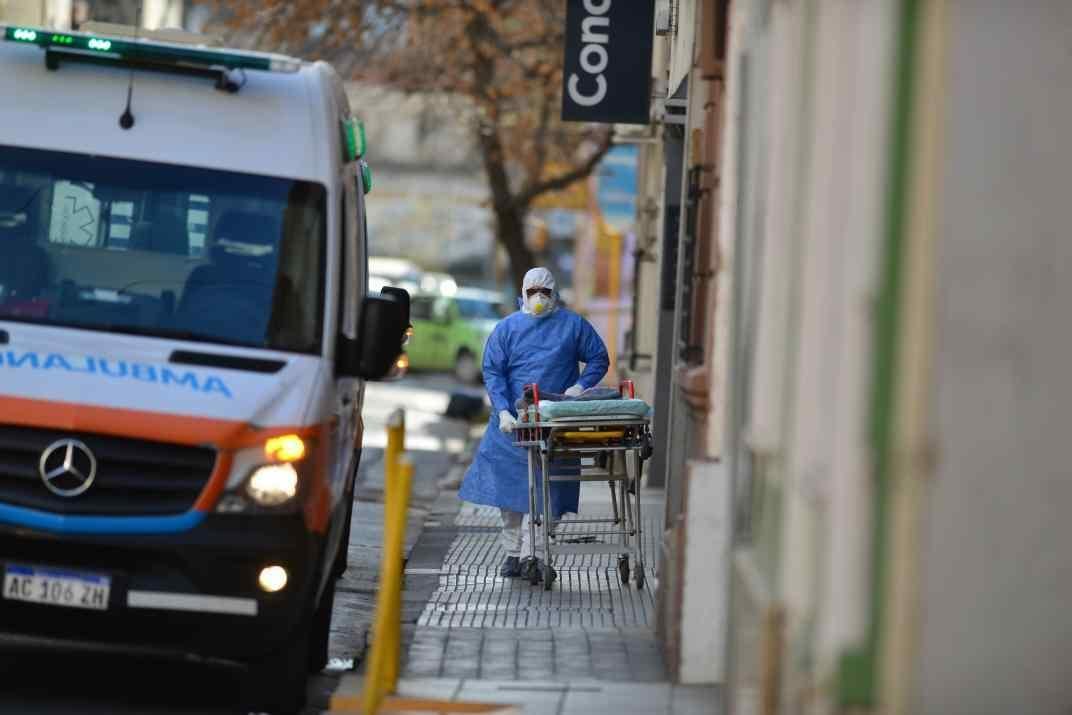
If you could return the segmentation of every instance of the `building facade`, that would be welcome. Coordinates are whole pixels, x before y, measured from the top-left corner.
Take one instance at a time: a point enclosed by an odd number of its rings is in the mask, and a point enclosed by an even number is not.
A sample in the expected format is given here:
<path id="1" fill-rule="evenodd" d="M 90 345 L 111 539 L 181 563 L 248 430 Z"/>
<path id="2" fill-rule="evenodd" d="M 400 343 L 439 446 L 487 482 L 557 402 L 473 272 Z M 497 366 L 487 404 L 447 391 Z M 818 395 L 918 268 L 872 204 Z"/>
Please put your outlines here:
<path id="1" fill-rule="evenodd" d="M 656 47 L 657 142 L 646 147 L 638 223 L 650 221 L 636 291 L 638 310 L 628 368 L 656 403 L 659 453 L 652 462 L 649 483 L 667 485 L 667 509 L 659 576 L 660 632 L 674 675 L 683 682 L 724 682 L 727 713 L 834 713 L 1065 712 L 1072 697 L 1066 663 L 1072 647 L 1064 604 L 1072 584 L 1065 505 L 1071 501 L 1060 414 L 1071 385 L 1065 374 L 1072 343 L 1060 319 L 1070 296 L 1062 171 L 1071 157 L 1062 130 L 1072 106 L 1065 78 L 1072 56 L 1062 49 L 1072 18 L 1063 3 L 979 3 L 966 0 L 676 0 L 664 8 L 663 42 Z"/>

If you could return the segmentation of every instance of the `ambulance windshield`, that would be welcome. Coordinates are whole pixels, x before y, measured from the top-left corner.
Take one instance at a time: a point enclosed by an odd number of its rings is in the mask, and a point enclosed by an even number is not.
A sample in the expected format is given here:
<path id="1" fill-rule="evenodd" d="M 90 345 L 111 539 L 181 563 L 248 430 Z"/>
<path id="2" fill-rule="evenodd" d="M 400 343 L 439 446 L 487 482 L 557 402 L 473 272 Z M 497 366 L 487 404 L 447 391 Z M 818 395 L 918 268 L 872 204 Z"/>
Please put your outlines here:
<path id="1" fill-rule="evenodd" d="M 323 186 L 308 182 L 154 163 L 0 146 L 0 319 L 301 352 L 318 353 L 321 344 L 326 200 Z"/>

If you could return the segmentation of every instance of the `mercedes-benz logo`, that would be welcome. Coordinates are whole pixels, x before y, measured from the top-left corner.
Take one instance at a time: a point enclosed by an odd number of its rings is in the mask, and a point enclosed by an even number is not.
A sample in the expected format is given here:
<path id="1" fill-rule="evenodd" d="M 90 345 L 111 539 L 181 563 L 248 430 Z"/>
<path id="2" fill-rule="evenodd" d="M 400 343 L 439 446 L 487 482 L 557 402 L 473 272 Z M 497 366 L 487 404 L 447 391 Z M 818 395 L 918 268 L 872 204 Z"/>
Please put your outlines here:
<path id="1" fill-rule="evenodd" d="M 39 463 L 39 473 L 44 484 L 51 492 L 63 497 L 75 497 L 85 492 L 92 484 L 95 478 L 97 469 L 97 460 L 91 450 L 82 442 L 74 439 L 63 439 L 52 443 L 43 451 Z"/>

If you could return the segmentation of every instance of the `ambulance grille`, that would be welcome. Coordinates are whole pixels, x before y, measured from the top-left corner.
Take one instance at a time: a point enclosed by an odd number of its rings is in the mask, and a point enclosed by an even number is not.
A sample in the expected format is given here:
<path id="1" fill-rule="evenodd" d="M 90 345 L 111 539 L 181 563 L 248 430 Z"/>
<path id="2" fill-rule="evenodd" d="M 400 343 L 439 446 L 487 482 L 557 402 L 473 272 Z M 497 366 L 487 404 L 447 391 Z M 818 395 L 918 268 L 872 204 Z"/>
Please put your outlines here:
<path id="1" fill-rule="evenodd" d="M 68 432 L 0 425 L 0 503 L 67 515 L 97 515 L 130 516 L 174 514 L 185 512 L 192 507 L 211 476 L 216 460 L 214 449 L 98 435 L 90 433 Z M 78 496 L 66 497 L 55 494 L 46 487 L 39 470 L 41 456 L 49 446 L 63 439 L 79 440 L 91 450 L 97 461 L 96 476 L 87 490 Z"/>

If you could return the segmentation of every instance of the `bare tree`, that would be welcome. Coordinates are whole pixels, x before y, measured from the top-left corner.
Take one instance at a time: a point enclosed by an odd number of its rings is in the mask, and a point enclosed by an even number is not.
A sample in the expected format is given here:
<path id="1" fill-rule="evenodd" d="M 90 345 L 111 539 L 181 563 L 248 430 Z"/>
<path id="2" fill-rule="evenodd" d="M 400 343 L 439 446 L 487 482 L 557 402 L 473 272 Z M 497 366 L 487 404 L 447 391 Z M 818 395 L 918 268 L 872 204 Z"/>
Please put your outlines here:
<path id="1" fill-rule="evenodd" d="M 496 220 L 496 238 L 508 256 L 515 284 L 533 263 L 533 255 L 525 241 L 526 218 L 537 198 L 589 177 L 612 144 L 611 130 L 560 122 L 559 113 L 566 4 L 560 0 L 233 0 L 217 3 L 225 13 L 225 23 L 250 44 L 309 57 L 326 58 L 352 78 L 391 86 L 410 92 L 431 92 L 463 98 L 469 111 L 458 120 L 469 123 L 488 183 L 492 211 Z"/>

